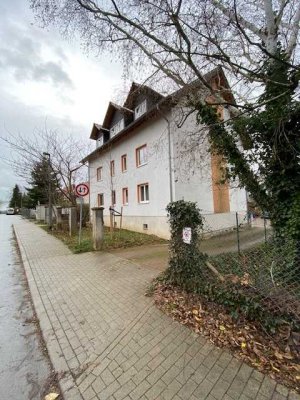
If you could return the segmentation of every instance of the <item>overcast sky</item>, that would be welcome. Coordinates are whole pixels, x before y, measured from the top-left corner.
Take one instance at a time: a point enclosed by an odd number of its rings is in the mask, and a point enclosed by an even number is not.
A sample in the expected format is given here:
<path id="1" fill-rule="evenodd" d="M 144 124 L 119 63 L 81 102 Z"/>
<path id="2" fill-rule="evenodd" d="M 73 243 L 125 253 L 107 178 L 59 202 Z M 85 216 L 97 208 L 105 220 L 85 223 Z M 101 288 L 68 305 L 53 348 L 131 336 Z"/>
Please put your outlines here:
<path id="1" fill-rule="evenodd" d="M 81 48 L 80 43 L 67 41 L 60 36 L 58 32 L 52 30 L 40 28 L 35 20 L 27 0 L 1 0 L 0 5 L 0 136 L 8 136 L 10 132 L 14 134 L 30 135 L 34 130 L 44 127 L 46 122 L 48 128 L 71 132 L 78 137 L 88 141 L 91 128 L 93 122 L 101 122 L 109 100 L 122 90 L 124 85 L 121 78 L 122 70 L 118 64 L 110 61 L 108 57 L 102 56 L 87 55 Z M 0 140 L 0 200 L 9 199 L 13 186 L 17 183 L 23 187 L 24 183 L 10 168 L 4 160 L 12 157 L 11 150 Z"/>

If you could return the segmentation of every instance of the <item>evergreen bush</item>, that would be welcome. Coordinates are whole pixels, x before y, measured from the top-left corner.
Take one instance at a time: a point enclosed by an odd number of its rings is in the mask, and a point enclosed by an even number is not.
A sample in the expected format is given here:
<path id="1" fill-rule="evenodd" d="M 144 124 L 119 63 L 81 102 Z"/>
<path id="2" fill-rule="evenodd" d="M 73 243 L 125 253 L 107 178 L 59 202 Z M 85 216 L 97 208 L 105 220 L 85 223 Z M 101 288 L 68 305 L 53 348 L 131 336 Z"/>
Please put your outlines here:
<path id="1" fill-rule="evenodd" d="M 170 283 L 178 285 L 187 290 L 193 290 L 197 279 L 203 277 L 202 267 L 207 257 L 205 254 L 201 253 L 199 248 L 200 234 L 203 228 L 203 219 L 201 215 L 200 210 L 194 202 L 188 202 L 181 200 L 169 203 L 166 209 L 168 213 L 171 233 L 171 236 L 169 248 L 169 267 L 166 273 L 166 277 Z M 191 228 L 191 240 L 189 244 L 183 242 L 183 232 L 184 228 Z"/>

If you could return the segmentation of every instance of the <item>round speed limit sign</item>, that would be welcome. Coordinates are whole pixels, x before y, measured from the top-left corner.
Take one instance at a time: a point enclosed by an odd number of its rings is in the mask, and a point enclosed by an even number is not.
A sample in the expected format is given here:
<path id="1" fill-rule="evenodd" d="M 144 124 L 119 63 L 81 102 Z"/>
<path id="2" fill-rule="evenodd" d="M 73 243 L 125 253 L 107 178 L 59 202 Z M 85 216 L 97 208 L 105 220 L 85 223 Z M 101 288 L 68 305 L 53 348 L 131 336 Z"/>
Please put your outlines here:
<path id="1" fill-rule="evenodd" d="M 78 184 L 75 189 L 75 192 L 77 196 L 83 197 L 87 195 L 88 195 L 89 191 L 89 188 L 87 184 L 83 183 L 79 184 Z"/>

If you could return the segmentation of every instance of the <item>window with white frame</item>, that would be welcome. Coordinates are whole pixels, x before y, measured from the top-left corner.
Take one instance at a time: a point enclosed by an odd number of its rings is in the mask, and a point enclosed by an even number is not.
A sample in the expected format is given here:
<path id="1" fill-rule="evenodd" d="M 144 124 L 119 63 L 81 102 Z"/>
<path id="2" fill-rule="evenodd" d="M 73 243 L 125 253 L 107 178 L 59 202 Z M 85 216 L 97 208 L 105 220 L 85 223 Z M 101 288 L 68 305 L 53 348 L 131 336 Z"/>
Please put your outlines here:
<path id="1" fill-rule="evenodd" d="M 134 115 L 134 119 L 136 119 L 143 115 L 147 110 L 147 103 L 145 99 L 142 103 L 140 103 L 136 108 L 135 106 Z"/>
<path id="2" fill-rule="evenodd" d="M 111 138 L 113 137 L 122 130 L 124 129 L 124 118 L 123 118 L 112 127 L 111 128 L 110 130 Z"/>
<path id="3" fill-rule="evenodd" d="M 122 172 L 126 172 L 127 170 L 127 155 L 125 154 L 121 156 L 121 168 Z"/>
<path id="4" fill-rule="evenodd" d="M 115 206 L 116 204 L 116 192 L 117 191 L 113 190 L 111 192 L 111 198 L 112 206 Z"/>
<path id="5" fill-rule="evenodd" d="M 122 191 L 122 197 L 123 205 L 128 205 L 128 188 L 126 187 L 127 188 L 123 188 Z"/>
<path id="6" fill-rule="evenodd" d="M 148 203 L 149 201 L 149 184 L 147 183 L 142 184 L 138 185 L 138 202 L 141 203 Z"/>
<path id="7" fill-rule="evenodd" d="M 98 167 L 97 170 L 97 181 L 101 181 L 102 179 L 102 167 Z"/>
<path id="8" fill-rule="evenodd" d="M 146 144 L 136 149 L 136 166 L 139 167 L 143 165 L 147 164 L 148 160 L 147 146 Z"/>
<path id="9" fill-rule="evenodd" d="M 101 193 L 99 194 L 98 195 L 98 207 L 100 207 L 104 205 L 104 195 L 105 194 Z"/>
<path id="10" fill-rule="evenodd" d="M 103 144 L 103 135 L 102 135 L 97 139 L 96 143 L 96 147 L 98 148 L 102 146 Z"/>

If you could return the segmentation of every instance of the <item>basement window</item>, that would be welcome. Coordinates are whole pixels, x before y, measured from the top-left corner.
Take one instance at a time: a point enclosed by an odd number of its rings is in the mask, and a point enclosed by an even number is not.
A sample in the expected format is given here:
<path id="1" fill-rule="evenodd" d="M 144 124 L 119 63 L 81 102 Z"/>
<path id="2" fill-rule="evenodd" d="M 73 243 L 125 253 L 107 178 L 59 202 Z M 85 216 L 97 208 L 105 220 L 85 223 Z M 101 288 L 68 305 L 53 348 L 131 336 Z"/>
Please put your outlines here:
<path id="1" fill-rule="evenodd" d="M 148 224 L 143 224 L 143 230 L 148 230 Z"/>

